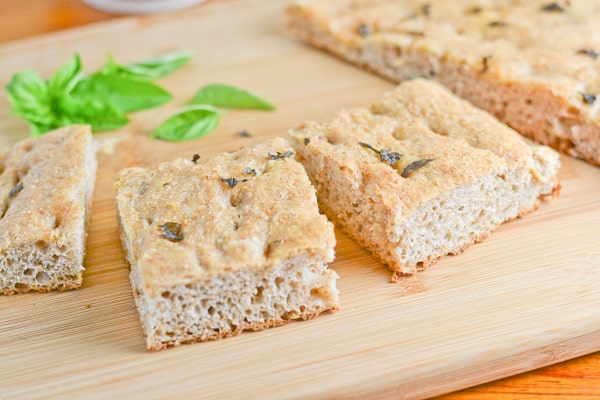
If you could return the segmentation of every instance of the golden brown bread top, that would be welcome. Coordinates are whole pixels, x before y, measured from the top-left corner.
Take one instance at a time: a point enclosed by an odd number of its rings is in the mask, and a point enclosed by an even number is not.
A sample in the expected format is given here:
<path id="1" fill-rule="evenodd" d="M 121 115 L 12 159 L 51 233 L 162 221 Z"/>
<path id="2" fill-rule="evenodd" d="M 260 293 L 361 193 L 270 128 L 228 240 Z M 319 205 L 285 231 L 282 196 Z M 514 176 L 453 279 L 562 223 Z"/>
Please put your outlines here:
<path id="1" fill-rule="evenodd" d="M 132 268 L 137 268 L 147 290 L 154 290 L 171 285 L 184 284 L 207 276 L 240 269 L 265 268 L 293 257 L 310 257 L 315 262 L 328 262 L 332 260 L 335 241 L 332 224 L 319 214 L 314 190 L 301 164 L 295 161 L 292 148 L 285 139 L 277 138 L 257 146 L 196 161 L 179 159 L 159 165 L 155 170 L 132 168 L 120 172 L 116 179 L 117 200 L 122 227 L 127 245 L 133 253 Z M 169 222 L 180 224 L 183 240 L 174 241 L 165 238 L 161 226 Z"/>
<path id="2" fill-rule="evenodd" d="M 88 126 L 70 126 L 46 134 L 39 137 L 25 140 L 17 144 L 0 158 L 0 209 L 2 217 L 0 221 L 0 251 L 20 245 L 33 245 L 38 242 L 39 246 L 54 245 L 63 250 L 78 243 L 82 246 L 87 185 L 87 163 L 91 153 L 92 134 Z M 84 249 L 73 249 L 79 251 Z"/>
<path id="3" fill-rule="evenodd" d="M 388 92 L 369 109 L 359 109 L 339 112 L 336 116 L 322 122 L 308 121 L 290 131 L 297 143 L 305 143 L 297 148 L 302 156 L 320 157 L 337 164 L 350 183 L 370 196 L 380 197 L 386 206 L 406 212 L 410 212 L 430 200 L 440 197 L 462 185 L 471 184 L 491 174 L 499 176 L 523 170 L 531 174 L 532 181 L 554 181 L 556 176 L 548 176 L 542 171 L 545 167 L 536 164 L 532 149 L 543 149 L 534 156 L 548 158 L 550 164 L 558 164 L 558 154 L 545 146 L 529 146 L 517 133 L 488 114 L 457 98 L 439 84 L 421 78 L 410 81 L 406 81 L 393 90 Z M 403 171 L 412 163 L 424 159 L 433 159 L 403 178 Z M 392 163 L 382 160 L 381 150 L 403 154 L 400 159 Z"/>
<path id="4" fill-rule="evenodd" d="M 445 88 L 430 81 L 422 79 L 414 79 L 397 86 L 394 90 L 386 92 L 382 98 L 371 106 L 372 113 L 391 116 L 403 120 L 417 119 L 433 131 L 442 135 L 465 140 L 474 147 L 490 150 L 503 159 L 512 167 L 519 165 L 524 166 L 531 161 L 532 153 L 531 147 L 527 145 L 519 134 L 485 112 L 458 98 Z"/>
<path id="5" fill-rule="evenodd" d="M 592 119 L 599 120 L 600 101 L 591 103 L 584 98 L 584 94 L 600 95 L 600 36 L 597 31 L 600 24 L 600 3 L 587 0 L 554 1 L 544 0 L 464 0 L 460 1 L 430 0 L 425 2 L 412 0 L 298 0 L 287 11 L 292 15 L 299 15 L 327 28 L 348 49 L 395 43 L 407 54 L 414 52 L 426 53 L 439 60 L 451 60 L 500 80 L 517 83 L 523 81 L 536 85 L 551 87 L 553 92 L 567 98 L 568 102 Z"/>
<path id="6" fill-rule="evenodd" d="M 339 169 L 344 171 L 352 186 L 359 187 L 369 196 L 380 197 L 384 204 L 393 209 L 403 210 L 408 213 L 417 208 L 424 202 L 437 198 L 461 185 L 473 183 L 478 179 L 493 173 L 501 174 L 507 171 L 506 163 L 492 152 L 472 147 L 464 141 L 441 136 L 429 130 L 425 124 L 415 120 L 411 121 L 401 120 L 381 115 L 374 115 L 368 109 L 343 110 L 333 117 L 322 122 L 309 121 L 293 129 L 291 133 L 297 140 L 307 142 L 305 151 L 339 164 Z M 360 143 L 367 144 L 378 151 L 385 150 L 402 154 L 402 158 L 392 164 L 383 161 L 377 152 Z M 414 171 L 405 178 L 401 174 L 409 164 L 422 159 L 433 159 L 429 163 Z"/>

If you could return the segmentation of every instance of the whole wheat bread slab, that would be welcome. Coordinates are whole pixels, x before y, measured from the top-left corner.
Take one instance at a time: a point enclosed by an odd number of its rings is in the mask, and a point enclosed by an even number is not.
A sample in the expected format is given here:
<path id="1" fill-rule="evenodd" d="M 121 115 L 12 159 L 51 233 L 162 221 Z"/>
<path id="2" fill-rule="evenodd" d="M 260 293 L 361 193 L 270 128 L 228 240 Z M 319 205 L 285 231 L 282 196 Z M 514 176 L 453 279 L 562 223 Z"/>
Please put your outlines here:
<path id="1" fill-rule="evenodd" d="M 89 218 L 97 165 L 91 132 L 88 126 L 71 126 L 47 133 L 39 137 L 25 140 L 17 144 L 0 157 L 0 292 L 7 294 L 23 293 L 32 290 L 43 292 L 55 289 L 63 290 L 79 288 L 82 282 L 83 262 L 85 251 L 87 222 Z"/>
<path id="2" fill-rule="evenodd" d="M 600 165 L 600 99 L 595 100 L 600 93 L 600 37 L 597 30 L 600 25 L 600 2 L 577 0 L 551 2 L 546 0 L 464 0 L 460 1 L 430 0 L 426 1 L 404 0 L 297 0 L 287 8 L 289 29 L 299 37 L 315 46 L 326 49 L 337 56 L 397 82 L 417 77 L 427 77 L 439 81 L 460 96 L 493 114 L 525 136 L 596 165 Z"/>
<path id="3" fill-rule="evenodd" d="M 283 139 L 277 138 L 251 148 L 207 158 L 179 159 L 159 165 L 156 169 L 131 168 L 121 171 L 116 179 L 117 201 L 122 243 L 131 269 L 130 277 L 148 348 L 154 351 L 183 343 L 212 340 L 239 334 L 244 330 L 258 330 L 287 323 L 291 320 L 311 318 L 326 310 L 338 309 L 337 274 L 326 265 L 334 259 L 335 238 L 332 223 L 319 213 L 315 192 L 301 164 L 296 161 L 290 143 Z"/>
<path id="4" fill-rule="evenodd" d="M 560 188 L 557 178 L 560 161 L 558 153 L 546 146 L 527 144 L 520 135 L 487 113 L 460 99 L 442 86 L 431 81 L 418 79 L 404 82 L 367 109 L 345 110 L 325 121 L 308 121 L 290 131 L 294 147 L 316 189 L 321 208 L 332 220 L 394 272 L 394 277 L 423 269 L 444 255 L 460 253 L 470 245 L 483 239 L 501 223 L 535 210 L 543 196 L 556 196 Z"/>

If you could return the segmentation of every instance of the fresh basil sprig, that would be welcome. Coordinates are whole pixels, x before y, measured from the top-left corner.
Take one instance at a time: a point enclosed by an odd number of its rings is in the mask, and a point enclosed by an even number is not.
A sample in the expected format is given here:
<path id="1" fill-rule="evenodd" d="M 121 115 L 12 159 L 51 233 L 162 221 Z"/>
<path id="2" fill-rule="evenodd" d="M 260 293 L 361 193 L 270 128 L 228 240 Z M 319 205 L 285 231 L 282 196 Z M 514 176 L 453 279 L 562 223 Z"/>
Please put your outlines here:
<path id="1" fill-rule="evenodd" d="M 166 76 L 187 63 L 193 58 L 193 54 L 189 52 L 173 52 L 165 54 L 143 61 L 126 65 L 121 65 L 116 62 L 111 54 L 109 53 L 107 62 L 101 70 L 101 73 L 113 75 L 118 74 L 136 78 L 155 79 Z"/>
<path id="2" fill-rule="evenodd" d="M 150 135 L 155 138 L 171 141 L 184 141 L 198 138 L 206 135 L 218 127 L 220 110 L 208 105 L 198 105 L 189 107 L 171 116 L 166 120 Z"/>
<path id="3" fill-rule="evenodd" d="M 192 104 L 207 104 L 219 107 L 242 109 L 269 110 L 275 110 L 275 106 L 266 100 L 245 90 L 229 85 L 216 83 L 207 85 L 198 90 L 190 102 Z"/>
<path id="4" fill-rule="evenodd" d="M 164 89 L 149 80 L 169 74 L 189 61 L 191 57 L 190 53 L 177 52 L 162 55 L 148 60 L 127 65 L 119 65 L 110 54 L 107 63 L 101 70 L 88 76 L 84 76 L 81 58 L 77 55 L 45 81 L 32 71 L 25 71 L 15 74 L 6 88 L 8 98 L 13 107 L 13 113 L 26 119 L 30 126 L 32 135 L 36 136 L 59 127 L 72 124 L 89 124 L 96 131 L 116 129 L 130 122 L 125 113 L 157 107 L 172 99 L 172 95 Z"/>
<path id="5" fill-rule="evenodd" d="M 32 136 L 37 136 L 56 128 L 72 124 L 90 124 L 94 130 L 114 129 L 129 123 L 128 117 L 104 97 L 81 97 L 73 94 L 74 90 L 81 80 L 83 75 L 82 63 L 79 55 L 75 55 L 72 60 L 55 72 L 47 82 L 43 80 L 33 71 L 26 71 L 15 74 L 6 88 L 8 98 L 13 106 L 13 113 L 22 117 L 27 120 L 30 126 Z"/>
<path id="6" fill-rule="evenodd" d="M 129 112 L 153 108 L 164 104 L 172 99 L 172 95 L 161 87 L 149 81 L 136 79 L 121 75 L 100 73 L 96 73 L 82 79 L 75 88 L 73 94 L 78 97 L 84 99 L 92 99 L 103 98 L 114 105 L 117 109 L 124 113 Z"/>
<path id="7" fill-rule="evenodd" d="M 27 120 L 31 128 L 32 135 L 36 136 L 54 127 L 56 118 L 52 108 L 48 86 L 34 71 L 23 71 L 14 75 L 6 88 L 7 95 L 10 102 L 13 106 L 12 113 Z"/>

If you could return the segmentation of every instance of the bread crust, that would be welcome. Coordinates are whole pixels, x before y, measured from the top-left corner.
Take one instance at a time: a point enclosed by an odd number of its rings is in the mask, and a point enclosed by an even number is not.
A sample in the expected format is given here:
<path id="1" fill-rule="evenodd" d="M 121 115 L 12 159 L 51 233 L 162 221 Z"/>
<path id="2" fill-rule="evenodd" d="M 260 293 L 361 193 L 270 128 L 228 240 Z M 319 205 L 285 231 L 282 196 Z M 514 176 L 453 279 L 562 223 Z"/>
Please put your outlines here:
<path id="1" fill-rule="evenodd" d="M 0 262 L 1 292 L 5 294 L 23 293 L 32 290 L 43 292 L 55 289 L 66 290 L 77 288 L 81 286 L 85 248 L 87 224 L 89 219 L 97 162 L 90 127 L 77 125 L 59 129 L 35 138 L 24 140 L 5 153 L 1 158 L 0 193 L 2 216 L 0 220 Z"/>
<path id="2" fill-rule="evenodd" d="M 477 106 L 486 110 L 527 137 L 575 157 L 600 166 L 600 101 L 594 101 L 600 90 L 599 42 L 595 33 L 600 22 L 600 5 L 584 0 L 576 0 L 564 5 L 564 10 L 543 11 L 548 2 L 542 0 L 526 2 L 496 0 L 483 3 L 476 1 L 464 1 L 458 4 L 441 0 L 428 1 L 425 9 L 422 2 L 411 0 L 361 0 L 350 2 L 339 0 L 299 0 L 287 8 L 289 30 L 308 43 L 327 50 L 341 58 L 397 82 L 418 77 L 435 79 Z"/>
<path id="3" fill-rule="evenodd" d="M 131 266 L 131 281 L 149 349 L 156 350 L 177 344 L 218 339 L 238 334 L 244 330 L 259 330 L 284 324 L 293 319 L 309 319 L 326 310 L 334 310 L 339 307 L 335 272 L 326 268 L 334 258 L 335 237 L 332 223 L 319 213 L 315 192 L 301 164 L 294 160 L 293 150 L 287 140 L 276 138 L 251 148 L 198 160 L 177 159 L 160 165 L 155 169 L 131 168 L 120 172 L 116 179 L 117 201 L 122 241 L 127 259 Z M 181 224 L 176 238 L 165 234 L 164 227 L 167 223 Z"/>
<path id="4" fill-rule="evenodd" d="M 446 254 L 458 254 L 474 243 L 482 240 L 502 222 L 524 215 L 536 208 L 543 197 L 559 195 L 560 185 L 557 178 L 560 161 L 558 154 L 546 146 L 528 145 L 522 137 L 487 113 L 458 98 L 439 84 L 421 78 L 403 83 L 383 96 L 368 109 L 344 110 L 326 121 L 308 121 L 290 131 L 294 146 L 315 187 L 321 208 L 331 219 L 396 274 L 409 274 L 427 267 Z M 405 168 L 419 160 L 427 160 L 420 167 L 407 174 Z"/>

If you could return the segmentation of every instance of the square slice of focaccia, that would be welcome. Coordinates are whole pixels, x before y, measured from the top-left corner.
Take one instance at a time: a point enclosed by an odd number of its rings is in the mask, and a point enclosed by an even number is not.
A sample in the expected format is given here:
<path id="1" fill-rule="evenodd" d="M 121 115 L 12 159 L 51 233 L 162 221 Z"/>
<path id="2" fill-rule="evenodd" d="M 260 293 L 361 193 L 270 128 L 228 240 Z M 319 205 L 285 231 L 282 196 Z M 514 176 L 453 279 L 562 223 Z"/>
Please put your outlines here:
<path id="1" fill-rule="evenodd" d="M 55 289 L 65 290 L 79 288 L 82 282 L 83 262 L 85 250 L 87 224 L 90 210 L 97 166 L 91 131 L 88 126 L 71 126 L 47 133 L 41 136 L 20 142 L 1 156 L 0 161 L 0 293 L 11 294 L 26 292 L 31 290 L 44 292 Z"/>
<path id="2" fill-rule="evenodd" d="M 131 269 L 130 277 L 148 348 L 154 350 L 189 342 L 213 340 L 238 334 L 244 330 L 259 330 L 284 324 L 294 319 L 309 319 L 324 311 L 338 309 L 337 274 L 326 265 L 334 259 L 335 236 L 332 223 L 319 213 L 315 192 L 301 164 L 295 161 L 292 147 L 285 139 L 276 138 L 251 148 L 207 158 L 179 159 L 159 165 L 156 169 L 132 168 L 121 171 L 116 179 L 117 201 L 122 243 Z"/>
<path id="3" fill-rule="evenodd" d="M 328 120 L 306 122 L 290 131 L 296 151 L 317 191 L 318 200 L 323 211 L 340 227 L 398 275 L 409 274 L 426 267 L 444 255 L 460 253 L 470 245 L 483 239 L 501 223 L 534 210 L 543 196 L 559 194 L 557 175 L 560 164 L 558 153 L 546 146 L 528 145 L 522 137 L 487 113 L 458 98 L 439 84 L 421 79 L 404 82 L 367 109 L 342 111 Z"/>

